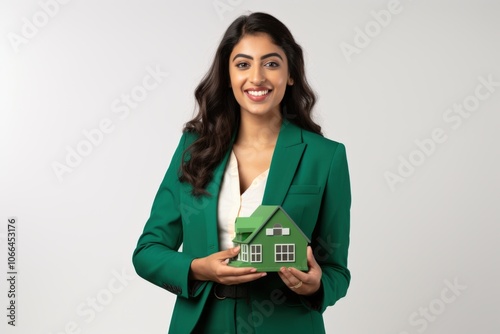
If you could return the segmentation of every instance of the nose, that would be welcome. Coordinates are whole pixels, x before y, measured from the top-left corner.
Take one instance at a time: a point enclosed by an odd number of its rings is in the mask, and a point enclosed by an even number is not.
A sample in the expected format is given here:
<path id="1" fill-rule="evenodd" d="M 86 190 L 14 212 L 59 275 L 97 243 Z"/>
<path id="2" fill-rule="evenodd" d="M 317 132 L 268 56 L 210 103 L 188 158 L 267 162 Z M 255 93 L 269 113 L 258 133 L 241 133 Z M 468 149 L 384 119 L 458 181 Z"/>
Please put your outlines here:
<path id="1" fill-rule="evenodd" d="M 253 68 L 250 74 L 250 82 L 253 84 L 258 86 L 263 84 L 266 80 L 265 75 L 264 77 L 263 69 L 259 66 L 257 66 Z"/>

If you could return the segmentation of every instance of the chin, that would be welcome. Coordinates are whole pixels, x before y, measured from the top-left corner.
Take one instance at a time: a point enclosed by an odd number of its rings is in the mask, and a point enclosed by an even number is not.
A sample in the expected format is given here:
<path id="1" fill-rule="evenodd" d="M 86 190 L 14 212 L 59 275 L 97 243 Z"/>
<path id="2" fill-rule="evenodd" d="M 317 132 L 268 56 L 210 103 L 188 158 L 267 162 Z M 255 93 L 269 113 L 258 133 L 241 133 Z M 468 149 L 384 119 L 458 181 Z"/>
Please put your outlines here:
<path id="1" fill-rule="evenodd" d="M 243 107 L 242 109 L 249 113 L 250 114 L 258 116 L 262 116 L 275 114 L 276 113 L 273 109 L 275 108 L 265 108 L 261 107 L 257 108 L 247 108 Z"/>

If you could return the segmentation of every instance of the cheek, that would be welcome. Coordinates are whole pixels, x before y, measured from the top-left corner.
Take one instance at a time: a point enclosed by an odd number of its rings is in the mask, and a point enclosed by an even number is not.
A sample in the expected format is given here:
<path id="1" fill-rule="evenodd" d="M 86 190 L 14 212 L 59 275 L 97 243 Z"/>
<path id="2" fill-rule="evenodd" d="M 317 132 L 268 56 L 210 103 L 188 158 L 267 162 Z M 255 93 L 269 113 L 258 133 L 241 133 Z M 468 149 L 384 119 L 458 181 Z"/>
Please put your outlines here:
<path id="1" fill-rule="evenodd" d="M 274 85 L 276 92 L 278 95 L 283 96 L 286 90 L 287 84 L 287 78 L 282 78 L 280 77 L 274 81 Z"/>
<path id="2" fill-rule="evenodd" d="M 230 82 L 233 88 L 238 88 L 239 85 L 240 87 L 243 82 L 243 80 L 242 76 L 236 73 L 231 73 L 230 76 Z"/>
<path id="3" fill-rule="evenodd" d="M 273 80 L 275 87 L 281 90 L 282 90 L 286 89 L 287 81 L 288 81 L 288 77 L 282 73 L 277 73 Z"/>

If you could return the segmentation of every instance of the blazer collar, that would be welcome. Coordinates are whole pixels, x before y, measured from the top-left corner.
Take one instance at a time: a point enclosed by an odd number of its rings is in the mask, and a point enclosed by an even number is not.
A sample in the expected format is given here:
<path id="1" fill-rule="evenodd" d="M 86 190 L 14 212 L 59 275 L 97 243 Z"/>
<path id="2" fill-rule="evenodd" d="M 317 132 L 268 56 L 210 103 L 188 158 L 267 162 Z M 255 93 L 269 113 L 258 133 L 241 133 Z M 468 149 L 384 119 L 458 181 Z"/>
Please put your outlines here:
<path id="1" fill-rule="evenodd" d="M 283 121 L 272 159 L 262 204 L 267 205 L 282 205 L 285 197 L 292 182 L 297 168 L 300 161 L 306 145 L 302 139 L 302 129 L 286 120 Z"/>
<path id="2" fill-rule="evenodd" d="M 287 120 L 283 120 L 272 159 L 263 200 L 263 204 L 270 205 L 281 205 L 290 186 L 294 175 L 301 158 L 306 145 L 302 139 L 302 129 Z M 213 205 L 216 210 L 217 201 L 223 176 L 234 141 L 236 136 L 233 136 L 229 148 L 221 162 L 214 170 L 213 179 L 208 185 L 207 190 L 212 195 Z"/>

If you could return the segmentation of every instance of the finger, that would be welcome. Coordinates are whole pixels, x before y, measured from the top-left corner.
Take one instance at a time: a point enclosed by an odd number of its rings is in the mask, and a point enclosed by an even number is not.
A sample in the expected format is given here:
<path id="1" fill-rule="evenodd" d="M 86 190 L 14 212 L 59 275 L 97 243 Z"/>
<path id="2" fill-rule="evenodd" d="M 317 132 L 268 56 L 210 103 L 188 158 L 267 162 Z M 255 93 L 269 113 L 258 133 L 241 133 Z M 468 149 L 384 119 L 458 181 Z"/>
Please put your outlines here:
<path id="1" fill-rule="evenodd" d="M 295 278 L 293 274 L 289 269 L 290 268 L 282 267 L 280 269 L 280 273 L 289 281 L 293 278 Z"/>
<path id="2" fill-rule="evenodd" d="M 221 277 L 220 279 L 220 283 L 227 284 L 237 284 L 250 282 L 261 278 L 267 275 L 267 273 L 263 272 L 259 272 L 257 273 L 252 273 L 244 275 L 234 276 L 229 276 Z"/>
<path id="3" fill-rule="evenodd" d="M 257 272 L 257 269 L 252 267 L 238 268 L 237 268 L 225 265 L 227 266 L 221 266 L 218 270 L 218 275 L 221 276 L 242 276 L 255 273 Z"/>
<path id="4" fill-rule="evenodd" d="M 239 283 L 244 283 L 256 280 L 261 278 L 267 276 L 267 273 L 265 272 L 256 272 L 258 273 L 253 273 L 235 277 L 235 278 L 238 282 Z"/>
<path id="5" fill-rule="evenodd" d="M 279 273 L 278 271 L 278 274 L 282 280 L 285 284 L 285 285 L 289 286 L 293 286 L 292 285 L 286 276 L 280 271 Z"/>
<path id="6" fill-rule="evenodd" d="M 290 269 L 292 269 L 293 268 L 288 268 L 282 267 L 281 269 L 280 267 L 280 272 L 286 280 L 285 283 L 289 282 L 288 283 L 289 286 L 294 286 L 298 284 L 301 279 L 296 276 Z"/>
<path id="7" fill-rule="evenodd" d="M 309 282 L 309 274 L 307 273 L 305 273 L 295 268 L 291 267 L 288 267 L 290 268 L 287 268 L 287 272 L 289 273 L 291 277 L 293 277 L 298 281 L 302 281 L 306 283 Z"/>
<path id="8" fill-rule="evenodd" d="M 225 261 L 234 257 L 239 253 L 240 247 L 238 246 L 233 248 L 232 248 L 222 251 L 215 253 L 211 255 L 212 258 L 217 260 L 221 262 L 227 262 L 229 261 Z"/>
<path id="9" fill-rule="evenodd" d="M 292 275 L 288 276 L 289 277 L 285 276 L 288 269 L 285 269 L 285 273 L 281 272 L 282 271 L 278 272 L 278 274 L 288 288 L 297 293 L 302 294 L 299 291 L 305 292 L 308 289 L 304 290 L 303 287 L 305 287 L 305 283 Z"/>
<path id="10" fill-rule="evenodd" d="M 307 259 L 309 268 L 309 272 L 303 272 L 297 269 L 292 267 L 288 268 L 291 274 L 297 278 L 305 283 L 311 283 L 315 281 L 317 276 L 321 276 L 322 269 L 316 261 L 313 254 L 312 249 L 309 245 L 307 248 Z"/>
<path id="11" fill-rule="evenodd" d="M 313 253 L 311 246 L 308 246 L 307 249 L 307 261 L 309 268 L 314 267 L 319 267 L 319 265 L 315 259 Z"/>
<path id="12" fill-rule="evenodd" d="M 281 270 L 277 272 L 281 279 L 287 282 L 288 282 L 288 278 L 286 277 L 282 271 L 282 268 L 279 269 Z"/>
<path id="13" fill-rule="evenodd" d="M 220 266 L 216 271 L 214 276 L 212 280 L 220 283 L 227 284 L 236 284 L 243 283 L 255 280 L 260 278 L 266 275 L 266 273 L 258 272 L 257 273 L 255 268 L 233 268 L 229 266 Z"/>

